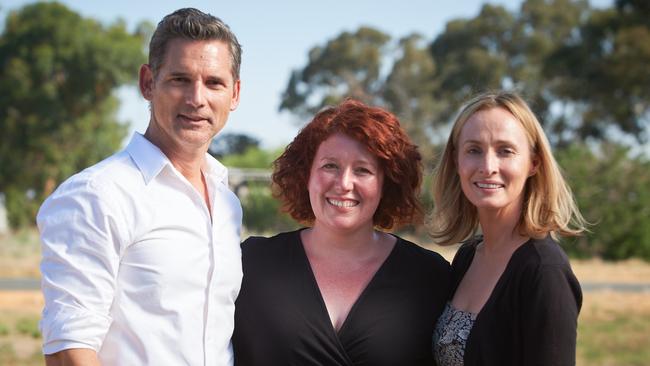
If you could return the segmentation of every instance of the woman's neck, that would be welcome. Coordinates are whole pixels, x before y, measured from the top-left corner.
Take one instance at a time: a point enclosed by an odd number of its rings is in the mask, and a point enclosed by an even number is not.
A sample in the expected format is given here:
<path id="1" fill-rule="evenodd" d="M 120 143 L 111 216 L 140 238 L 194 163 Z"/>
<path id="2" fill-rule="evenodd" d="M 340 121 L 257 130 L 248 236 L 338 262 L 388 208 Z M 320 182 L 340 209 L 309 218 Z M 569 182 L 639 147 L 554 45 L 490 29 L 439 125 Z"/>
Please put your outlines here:
<path id="1" fill-rule="evenodd" d="M 504 254 L 511 253 L 530 238 L 520 234 L 518 230 L 521 210 L 515 210 L 508 212 L 500 211 L 479 211 L 479 220 L 483 235 L 483 239 L 482 250 L 487 254 L 492 253 L 496 254 L 500 253 Z"/>
<path id="2" fill-rule="evenodd" d="M 385 233 L 376 231 L 371 227 L 353 231 L 342 232 L 330 230 L 316 224 L 312 228 L 305 230 L 301 234 L 305 248 L 309 255 L 324 259 L 328 258 L 346 260 L 354 259 L 358 260 L 369 259 L 373 257 L 379 252 L 384 252 L 381 249 L 388 245 L 392 246 L 394 243 L 393 237 Z"/>

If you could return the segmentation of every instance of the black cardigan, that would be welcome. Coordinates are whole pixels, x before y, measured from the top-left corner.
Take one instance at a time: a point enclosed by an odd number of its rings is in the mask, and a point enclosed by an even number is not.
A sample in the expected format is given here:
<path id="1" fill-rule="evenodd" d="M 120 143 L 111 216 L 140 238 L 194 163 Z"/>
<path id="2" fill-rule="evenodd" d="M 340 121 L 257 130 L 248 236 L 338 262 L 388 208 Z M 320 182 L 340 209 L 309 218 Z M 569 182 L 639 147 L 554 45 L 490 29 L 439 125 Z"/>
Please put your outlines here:
<path id="1" fill-rule="evenodd" d="M 486 303 L 477 316 L 467 342 L 463 361 L 467 366 L 476 365 L 515 365 L 519 366 L 530 365 L 558 366 L 575 364 L 577 318 L 582 302 L 582 295 L 579 283 L 572 272 L 567 256 L 555 241 L 549 237 L 540 240 L 531 239 L 515 251 Z M 462 245 L 452 262 L 453 290 L 454 292 L 471 264 L 477 245 L 482 238 L 477 238 Z"/>

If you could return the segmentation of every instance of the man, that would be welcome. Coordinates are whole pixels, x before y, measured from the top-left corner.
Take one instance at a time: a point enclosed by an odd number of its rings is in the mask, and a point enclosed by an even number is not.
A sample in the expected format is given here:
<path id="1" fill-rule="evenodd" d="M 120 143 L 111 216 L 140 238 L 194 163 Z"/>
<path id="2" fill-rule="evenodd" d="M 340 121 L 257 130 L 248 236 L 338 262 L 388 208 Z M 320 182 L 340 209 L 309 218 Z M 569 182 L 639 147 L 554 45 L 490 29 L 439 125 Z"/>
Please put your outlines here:
<path id="1" fill-rule="evenodd" d="M 142 95 L 150 102 L 151 118 L 144 136 L 136 133 L 126 149 L 68 179 L 43 204 L 37 218 L 42 241 L 42 287 L 46 303 L 41 324 L 47 365 L 231 365 L 234 303 L 241 283 L 240 237 L 241 207 L 235 195 L 227 189 L 227 169 L 206 153 L 211 140 L 223 128 L 229 114 L 239 104 L 241 48 L 235 36 L 220 19 L 193 9 L 181 9 L 163 18 L 150 41 L 149 62 L 140 68 L 139 85 Z"/>

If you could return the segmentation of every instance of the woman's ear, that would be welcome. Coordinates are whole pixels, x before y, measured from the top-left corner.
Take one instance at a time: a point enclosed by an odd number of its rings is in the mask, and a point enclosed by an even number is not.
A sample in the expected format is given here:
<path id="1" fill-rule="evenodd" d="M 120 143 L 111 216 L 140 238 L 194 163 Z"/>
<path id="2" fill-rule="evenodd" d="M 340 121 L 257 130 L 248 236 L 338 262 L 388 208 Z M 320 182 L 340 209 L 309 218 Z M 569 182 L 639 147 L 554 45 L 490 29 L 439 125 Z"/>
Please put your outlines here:
<path id="1" fill-rule="evenodd" d="M 537 175 L 538 168 L 539 170 L 540 161 L 539 157 L 535 154 L 532 156 L 531 167 L 531 168 L 529 172 L 529 177 L 534 176 L 536 173 Z"/>

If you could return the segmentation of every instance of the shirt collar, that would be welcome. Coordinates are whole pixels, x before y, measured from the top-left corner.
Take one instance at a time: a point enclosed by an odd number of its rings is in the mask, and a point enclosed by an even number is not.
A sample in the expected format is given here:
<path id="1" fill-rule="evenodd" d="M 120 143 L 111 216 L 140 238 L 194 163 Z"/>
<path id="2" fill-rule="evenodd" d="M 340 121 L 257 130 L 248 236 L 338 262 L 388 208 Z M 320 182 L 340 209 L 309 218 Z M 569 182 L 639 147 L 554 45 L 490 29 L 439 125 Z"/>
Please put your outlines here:
<path id="1" fill-rule="evenodd" d="M 156 146 L 148 140 L 141 134 L 136 132 L 125 149 L 129 154 L 142 174 L 146 185 L 161 172 L 166 165 L 173 170 L 173 166 L 165 154 Z M 227 185 L 228 179 L 227 168 L 213 157 L 206 153 L 206 164 L 204 168 L 204 174 L 210 176 L 214 179 L 222 182 Z"/>

